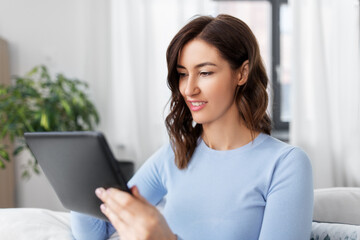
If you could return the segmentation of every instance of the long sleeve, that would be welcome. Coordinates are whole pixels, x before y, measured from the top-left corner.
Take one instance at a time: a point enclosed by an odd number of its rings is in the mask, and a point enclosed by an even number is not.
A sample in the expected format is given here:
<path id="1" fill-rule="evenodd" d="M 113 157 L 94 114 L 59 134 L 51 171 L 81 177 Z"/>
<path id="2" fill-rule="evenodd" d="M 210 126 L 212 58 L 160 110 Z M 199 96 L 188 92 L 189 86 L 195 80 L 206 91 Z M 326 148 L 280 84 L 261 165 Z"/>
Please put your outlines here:
<path id="1" fill-rule="evenodd" d="M 308 158 L 304 152 L 297 148 L 295 148 L 282 159 L 278 163 L 274 170 L 270 187 L 267 195 L 266 204 L 259 240 L 285 239 L 300 240 L 306 240 L 310 239 L 313 208 L 313 193 L 312 172 L 310 162 Z"/>
<path id="2" fill-rule="evenodd" d="M 160 201 L 167 191 L 163 187 L 162 181 L 159 174 L 159 168 L 162 168 L 162 163 L 164 159 L 169 157 L 168 154 L 172 154 L 168 147 L 164 146 L 151 156 L 128 183 L 128 187 L 135 185 L 139 188 L 140 192 L 148 201 L 154 205 Z M 73 235 L 76 240 L 99 240 L 108 239 L 115 231 L 114 227 L 108 222 L 83 214 L 75 212 L 71 212 L 71 227 Z"/>
<path id="3" fill-rule="evenodd" d="M 167 192 L 165 185 L 164 172 L 167 170 L 163 170 L 166 168 L 166 163 L 172 162 L 174 157 L 171 149 L 170 144 L 166 144 L 156 152 L 146 161 L 129 182 L 127 186 L 131 187 L 135 185 L 137 186 L 142 196 L 150 202 L 151 204 L 156 205 L 164 196 Z"/>
<path id="4" fill-rule="evenodd" d="M 140 169 L 128 183 L 130 187 L 136 185 L 143 196 L 155 206 L 166 194 L 166 203 L 162 213 L 172 231 L 187 240 L 205 239 L 210 240 L 225 239 L 229 240 L 242 239 L 273 240 L 283 239 L 300 240 L 310 240 L 313 206 L 313 195 L 312 172 L 310 161 L 306 154 L 300 149 L 284 143 L 264 134 L 260 134 L 254 141 L 237 149 L 226 151 L 219 151 L 211 149 L 201 140 L 193 155 L 189 165 L 186 169 L 178 169 L 174 162 L 174 154 L 169 144 L 157 151 Z M 74 215 L 75 220 L 72 225 L 74 233 L 78 232 L 78 240 L 84 239 L 103 239 L 111 233 L 111 226 L 99 220 L 95 221 L 84 216 Z M 90 238 L 87 234 L 93 234 Z"/>
<path id="5" fill-rule="evenodd" d="M 90 216 L 83 214 L 75 212 L 71 212 L 71 227 L 73 236 L 77 240 L 104 240 L 109 238 L 115 231 L 114 227 L 110 223 Z"/>

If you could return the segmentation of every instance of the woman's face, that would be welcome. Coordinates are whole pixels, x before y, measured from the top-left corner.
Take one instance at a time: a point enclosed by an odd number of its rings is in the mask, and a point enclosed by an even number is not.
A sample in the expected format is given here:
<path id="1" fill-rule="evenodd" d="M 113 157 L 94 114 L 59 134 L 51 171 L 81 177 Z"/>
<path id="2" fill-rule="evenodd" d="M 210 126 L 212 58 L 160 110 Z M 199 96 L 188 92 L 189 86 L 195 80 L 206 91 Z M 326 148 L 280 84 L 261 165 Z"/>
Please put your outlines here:
<path id="1" fill-rule="evenodd" d="M 240 71 L 236 71 L 232 70 L 229 63 L 221 57 L 217 48 L 200 39 L 194 39 L 187 43 L 180 52 L 177 65 L 177 70 L 179 74 L 179 89 L 191 112 L 194 122 L 201 124 L 210 124 L 216 122 L 221 122 L 225 123 L 227 118 L 237 119 L 239 115 L 234 99 L 237 86 L 241 77 Z"/>

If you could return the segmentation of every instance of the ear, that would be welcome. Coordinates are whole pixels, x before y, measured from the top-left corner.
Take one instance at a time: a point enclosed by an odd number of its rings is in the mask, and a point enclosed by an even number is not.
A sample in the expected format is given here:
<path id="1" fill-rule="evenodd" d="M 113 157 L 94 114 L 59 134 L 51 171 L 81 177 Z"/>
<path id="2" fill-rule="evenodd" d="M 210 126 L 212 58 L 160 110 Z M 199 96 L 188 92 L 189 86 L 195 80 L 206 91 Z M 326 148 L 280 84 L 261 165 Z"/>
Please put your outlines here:
<path id="1" fill-rule="evenodd" d="M 243 85 L 247 82 L 249 71 L 249 60 L 247 60 L 243 62 L 243 64 L 239 67 L 238 72 L 238 81 L 237 85 L 239 86 Z"/>

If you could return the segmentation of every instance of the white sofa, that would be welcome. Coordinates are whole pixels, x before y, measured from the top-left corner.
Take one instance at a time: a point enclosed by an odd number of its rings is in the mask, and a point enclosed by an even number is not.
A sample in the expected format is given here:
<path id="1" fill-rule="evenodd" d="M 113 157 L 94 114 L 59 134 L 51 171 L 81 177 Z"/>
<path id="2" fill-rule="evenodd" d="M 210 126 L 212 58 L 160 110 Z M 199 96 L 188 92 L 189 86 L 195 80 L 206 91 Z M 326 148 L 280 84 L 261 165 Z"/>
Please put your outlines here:
<path id="1" fill-rule="evenodd" d="M 360 188 L 330 188 L 328 189 L 319 189 L 314 191 L 314 213 L 311 240 L 360 240 Z M 70 225 L 69 213 L 65 212 L 59 212 L 43 209 L 17 208 L 11 209 L 0 209 L 0 240 L 21 240 L 25 239 L 48 240 L 68 240 L 72 239 Z M 110 239 L 113 240 L 118 239 L 118 235 L 114 234 Z"/>
<path id="2" fill-rule="evenodd" d="M 318 189 L 314 191 L 314 209 L 312 231 L 311 239 L 318 240 L 355 240 L 360 239 L 360 188 L 328 188 L 324 189 Z"/>

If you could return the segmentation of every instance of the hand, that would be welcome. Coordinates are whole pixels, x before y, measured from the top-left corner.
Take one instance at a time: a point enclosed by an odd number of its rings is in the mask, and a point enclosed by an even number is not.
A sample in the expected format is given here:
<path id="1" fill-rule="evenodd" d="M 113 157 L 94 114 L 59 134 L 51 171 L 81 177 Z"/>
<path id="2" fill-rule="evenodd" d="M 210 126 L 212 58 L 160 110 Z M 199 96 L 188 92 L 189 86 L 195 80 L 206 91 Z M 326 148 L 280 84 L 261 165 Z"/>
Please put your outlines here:
<path id="1" fill-rule="evenodd" d="M 96 189 L 95 194 L 104 202 L 100 207 L 102 212 L 106 215 L 117 231 L 122 239 L 127 240 L 169 240 L 173 239 L 176 240 L 176 236 L 171 231 L 164 218 L 161 213 L 144 198 L 140 194 L 136 186 L 131 188 L 132 195 L 114 188 L 105 189 L 101 188 Z"/>

